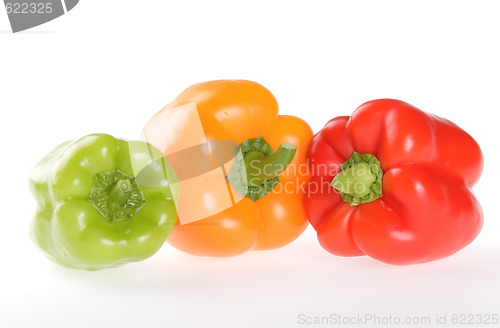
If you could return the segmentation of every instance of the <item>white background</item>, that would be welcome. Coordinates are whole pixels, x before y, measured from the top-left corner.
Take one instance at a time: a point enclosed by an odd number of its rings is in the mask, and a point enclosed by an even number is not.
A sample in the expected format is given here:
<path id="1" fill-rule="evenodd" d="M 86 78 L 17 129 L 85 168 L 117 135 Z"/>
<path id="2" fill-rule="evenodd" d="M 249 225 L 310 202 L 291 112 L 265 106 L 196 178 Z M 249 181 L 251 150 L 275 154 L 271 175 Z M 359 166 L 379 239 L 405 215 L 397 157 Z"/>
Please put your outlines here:
<path id="1" fill-rule="evenodd" d="M 431 317 L 434 327 L 436 315 L 446 316 L 450 327 L 453 314 L 500 314 L 500 257 L 498 121 L 500 82 L 500 7 L 496 1 L 225 1 L 83 0 L 70 13 L 54 21 L 19 34 L 11 34 L 6 12 L 0 7 L 0 138 L 1 146 L 0 223 L 0 327 L 302 327 L 299 315 L 316 316 L 372 314 L 382 317 Z M 146 120 L 192 83 L 221 78 L 253 79 L 270 89 L 278 99 L 282 113 L 296 115 L 306 119 L 317 133 L 331 117 L 350 114 L 359 104 L 375 98 L 390 97 L 404 100 L 422 109 L 453 120 L 477 139 L 485 154 L 485 171 L 474 189 L 484 208 L 485 224 L 482 233 L 469 247 L 449 258 L 427 264 L 399 267 L 382 264 L 368 258 L 339 258 L 321 249 L 311 228 L 294 243 L 277 251 L 253 252 L 227 259 L 200 258 L 184 254 L 166 245 L 151 259 L 116 269 L 92 272 L 63 269 L 48 261 L 30 242 L 27 228 L 35 206 L 26 181 L 31 167 L 47 152 L 62 141 L 101 131 L 128 139 L 137 139 Z"/>

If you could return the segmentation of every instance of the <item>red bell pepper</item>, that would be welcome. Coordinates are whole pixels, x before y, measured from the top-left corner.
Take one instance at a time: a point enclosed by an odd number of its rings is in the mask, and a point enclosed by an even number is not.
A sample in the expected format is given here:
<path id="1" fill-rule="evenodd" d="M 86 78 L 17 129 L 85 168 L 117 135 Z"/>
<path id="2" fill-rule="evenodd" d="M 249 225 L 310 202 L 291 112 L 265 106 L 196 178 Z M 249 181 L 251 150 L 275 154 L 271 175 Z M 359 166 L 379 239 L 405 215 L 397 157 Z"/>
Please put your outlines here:
<path id="1" fill-rule="evenodd" d="M 339 256 L 354 256 L 367 255 L 377 260 L 391 264 L 411 264 L 431 261 L 452 255 L 473 241 L 483 226 L 483 214 L 479 203 L 470 189 L 480 177 L 483 166 L 483 157 L 479 146 L 469 134 L 450 121 L 424 112 L 405 102 L 389 99 L 379 99 L 362 104 L 350 117 L 345 116 L 332 119 L 313 139 L 308 149 L 308 163 L 312 176 L 308 183 L 304 201 L 305 209 L 311 224 L 317 232 L 319 243 L 328 251 Z"/>

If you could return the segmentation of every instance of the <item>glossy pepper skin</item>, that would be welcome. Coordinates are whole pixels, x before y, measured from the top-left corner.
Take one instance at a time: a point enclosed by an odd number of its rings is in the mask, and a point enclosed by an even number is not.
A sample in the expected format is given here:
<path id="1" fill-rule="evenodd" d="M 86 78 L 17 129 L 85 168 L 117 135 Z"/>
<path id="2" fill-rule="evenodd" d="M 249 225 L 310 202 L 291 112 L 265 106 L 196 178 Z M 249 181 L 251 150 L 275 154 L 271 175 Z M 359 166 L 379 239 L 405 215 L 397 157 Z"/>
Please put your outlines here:
<path id="1" fill-rule="evenodd" d="M 265 88 L 257 83 L 243 80 L 220 80 L 195 84 L 184 91 L 151 119 L 144 129 L 144 135 L 149 135 L 146 139 L 167 155 L 176 147 L 176 136 L 150 133 L 151 124 L 157 123 L 157 115 L 190 103 L 195 103 L 207 140 L 231 140 L 239 145 L 254 138 L 263 137 L 275 151 L 283 144 L 287 143 L 296 147 L 295 155 L 289 167 L 279 175 L 280 184 L 288 188 L 276 188 L 265 196 L 255 201 L 246 197 L 225 210 L 196 222 L 182 224 L 178 221 L 176 227 L 167 242 L 179 250 L 195 255 L 219 257 L 233 256 L 252 250 L 265 250 L 279 248 L 293 241 L 304 231 L 308 224 L 302 204 L 302 196 L 304 189 L 300 190 L 299 185 L 305 187 L 308 177 L 305 152 L 313 134 L 308 124 L 297 117 L 278 114 L 278 104 L 273 95 Z M 182 138 L 190 129 L 189 122 L 179 119 L 166 122 L 163 130 L 170 131 L 175 129 L 177 138 Z M 307 169 L 301 176 L 296 168 L 301 166 Z M 165 143 L 166 137 L 171 142 Z M 207 205 L 197 204 L 202 207 Z"/>
<path id="2" fill-rule="evenodd" d="M 452 255 L 473 241 L 482 228 L 483 214 L 479 203 L 470 189 L 479 179 L 483 166 L 483 157 L 479 146 L 471 136 L 450 121 L 424 112 L 404 102 L 390 99 L 381 99 L 368 102 L 360 106 L 351 116 L 336 117 L 327 123 L 321 132 L 315 135 L 308 149 L 308 161 L 312 175 L 304 201 L 305 210 L 323 248 L 336 255 L 345 256 L 367 255 L 382 262 L 399 265 L 432 261 Z M 344 164 L 344 171 L 339 168 L 355 153 L 372 155 L 379 161 L 383 174 L 381 182 L 381 198 L 369 189 L 370 194 L 355 198 L 342 192 L 342 187 L 333 188 L 345 177 L 348 164 Z M 348 202 L 359 201 L 364 197 L 368 202 L 357 205 Z"/>
<path id="3" fill-rule="evenodd" d="M 154 254 L 162 245 L 174 226 L 177 214 L 168 181 L 154 174 L 158 169 L 163 172 L 162 154 L 152 146 L 140 141 L 124 141 L 105 134 L 92 134 L 75 141 L 63 143 L 43 158 L 32 170 L 29 181 L 32 193 L 38 204 L 37 210 L 31 225 L 31 235 L 34 242 L 49 259 L 65 267 L 90 270 L 96 270 L 119 266 L 128 262 L 144 260 Z M 135 176 L 143 174 L 142 185 Z"/>

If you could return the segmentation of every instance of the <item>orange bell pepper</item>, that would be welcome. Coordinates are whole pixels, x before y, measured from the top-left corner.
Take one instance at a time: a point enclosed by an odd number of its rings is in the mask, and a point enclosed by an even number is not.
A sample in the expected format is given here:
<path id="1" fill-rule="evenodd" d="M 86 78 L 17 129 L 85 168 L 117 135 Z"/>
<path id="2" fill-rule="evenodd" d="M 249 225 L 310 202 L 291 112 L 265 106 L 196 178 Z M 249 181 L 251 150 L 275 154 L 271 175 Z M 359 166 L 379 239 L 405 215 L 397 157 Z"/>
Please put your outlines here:
<path id="1" fill-rule="evenodd" d="M 313 134 L 308 124 L 297 117 L 278 114 L 278 104 L 273 95 L 264 87 L 254 82 L 242 80 L 221 80 L 195 84 L 184 91 L 173 101 L 152 117 L 143 129 L 143 138 L 161 150 L 172 163 L 176 171 L 196 171 L 200 161 L 195 157 L 189 160 L 179 154 L 198 145 L 210 153 L 212 171 L 205 174 L 211 182 L 208 189 L 201 188 L 199 201 L 185 201 L 184 205 L 178 204 L 179 215 L 175 229 L 168 239 L 169 244 L 182 251 L 196 255 L 221 257 L 232 256 L 251 250 L 263 250 L 279 248 L 295 240 L 306 228 L 308 223 L 302 204 L 302 198 L 309 175 L 306 163 L 306 151 Z M 215 149 L 219 144 L 213 142 L 232 141 L 231 153 L 233 157 L 229 164 L 223 164 L 223 179 L 216 180 Z M 182 223 L 182 211 L 179 206 L 184 206 L 186 211 L 211 214 L 189 222 Z M 225 187 L 230 196 L 230 206 L 214 213 L 214 204 L 223 202 L 219 199 L 228 196 L 223 192 Z M 241 167 L 247 168 L 247 176 L 256 162 L 256 185 L 252 185 L 252 177 L 246 182 Z M 180 198 L 198 193 L 184 188 L 181 180 Z M 200 179 L 191 175 L 185 182 L 192 187 Z M 245 188 L 239 185 L 243 178 Z M 250 166 L 247 158 L 254 160 Z M 217 190 L 216 185 L 222 186 Z M 282 169 L 275 169 L 281 165 Z"/>

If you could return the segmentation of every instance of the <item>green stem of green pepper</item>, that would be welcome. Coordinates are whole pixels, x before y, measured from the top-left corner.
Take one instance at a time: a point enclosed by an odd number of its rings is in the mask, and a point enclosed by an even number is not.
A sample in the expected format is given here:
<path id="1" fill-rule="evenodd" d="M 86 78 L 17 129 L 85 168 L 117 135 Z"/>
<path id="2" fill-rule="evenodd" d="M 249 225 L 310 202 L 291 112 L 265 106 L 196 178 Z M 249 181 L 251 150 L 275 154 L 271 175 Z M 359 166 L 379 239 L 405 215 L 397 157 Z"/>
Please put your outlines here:
<path id="1" fill-rule="evenodd" d="M 89 196 L 89 201 L 106 220 L 110 222 L 129 220 L 143 207 L 146 201 L 144 196 L 135 178 L 124 173 L 118 170 L 97 174 Z"/>
<path id="2" fill-rule="evenodd" d="M 111 202 L 118 206 L 122 206 L 125 205 L 132 191 L 130 180 L 126 179 L 122 179 L 124 180 L 119 180 L 112 188 L 109 193 L 109 198 L 110 202 Z"/>

